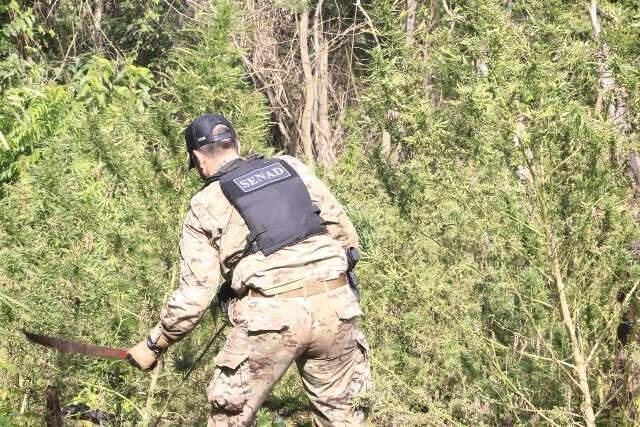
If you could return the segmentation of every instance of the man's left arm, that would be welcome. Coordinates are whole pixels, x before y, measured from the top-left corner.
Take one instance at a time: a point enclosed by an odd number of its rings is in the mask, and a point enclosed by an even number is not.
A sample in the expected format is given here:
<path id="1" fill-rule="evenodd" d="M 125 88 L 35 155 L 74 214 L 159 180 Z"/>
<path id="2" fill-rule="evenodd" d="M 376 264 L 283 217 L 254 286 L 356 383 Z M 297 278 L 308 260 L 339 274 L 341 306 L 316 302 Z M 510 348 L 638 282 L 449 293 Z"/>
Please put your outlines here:
<path id="1" fill-rule="evenodd" d="M 129 351 L 130 361 L 139 368 L 146 371 L 153 368 L 160 355 L 175 342 L 180 340 L 192 330 L 203 316 L 219 289 L 222 279 L 220 269 L 218 248 L 213 245 L 210 233 L 205 230 L 198 215 L 198 205 L 192 204 L 182 229 L 180 244 L 180 286 L 172 295 L 162 311 L 160 317 L 160 322 L 152 329 L 147 338 L 135 346 Z M 203 211 L 200 216 L 208 214 Z"/>

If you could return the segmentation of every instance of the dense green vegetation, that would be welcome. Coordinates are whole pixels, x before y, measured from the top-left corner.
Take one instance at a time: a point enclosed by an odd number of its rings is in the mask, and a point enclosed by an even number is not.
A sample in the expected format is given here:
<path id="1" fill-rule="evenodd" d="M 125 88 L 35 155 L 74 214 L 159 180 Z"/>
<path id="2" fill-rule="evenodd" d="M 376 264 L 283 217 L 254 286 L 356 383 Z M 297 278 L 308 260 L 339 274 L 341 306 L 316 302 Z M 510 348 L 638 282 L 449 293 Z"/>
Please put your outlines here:
<path id="1" fill-rule="evenodd" d="M 152 424 L 160 415 L 168 426 L 206 424 L 207 406 L 204 389 L 214 370 L 211 361 L 220 339 L 182 386 L 181 381 L 223 319 L 216 313 L 167 354 L 163 365 L 147 376 L 123 363 L 57 354 L 26 343 L 19 328 L 123 348 L 140 340 L 155 322 L 164 300 L 177 285 L 177 240 L 188 202 L 201 183 L 195 174 L 187 175 L 181 130 L 195 115 L 218 110 L 234 121 L 245 152 L 287 152 L 307 159 L 342 200 L 359 232 L 364 258 L 359 267 L 364 313 L 362 324 L 371 345 L 375 390 L 361 400 L 370 407 L 374 425 L 633 425 L 639 423 L 640 373 L 637 237 L 639 162 L 636 152 L 640 108 L 640 4 L 634 0 L 603 1 L 515 0 L 304 2 L 86 1 L 9 1 L 0 6 L 0 321 L 0 424 L 42 425 L 48 384 L 59 388 L 63 406 L 82 404 L 111 415 L 110 425 Z M 310 425 L 304 394 L 294 372 L 289 372 L 259 414 L 258 425 Z M 307 125 L 313 140 L 305 146 Z M 305 121 L 305 111 L 318 119 Z"/>

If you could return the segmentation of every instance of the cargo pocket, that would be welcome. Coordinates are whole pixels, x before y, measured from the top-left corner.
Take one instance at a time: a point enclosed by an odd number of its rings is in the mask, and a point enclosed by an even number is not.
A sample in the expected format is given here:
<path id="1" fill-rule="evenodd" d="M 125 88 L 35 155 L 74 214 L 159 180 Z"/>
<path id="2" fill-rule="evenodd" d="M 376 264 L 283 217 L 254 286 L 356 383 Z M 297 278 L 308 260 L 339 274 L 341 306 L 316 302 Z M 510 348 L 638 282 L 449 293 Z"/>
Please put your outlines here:
<path id="1" fill-rule="evenodd" d="M 275 298 L 267 299 L 256 299 L 249 302 L 246 307 L 247 313 L 247 328 L 250 335 L 265 332 L 280 332 L 289 328 L 290 318 L 286 315 L 287 311 L 283 310 L 283 306 L 288 302 Z"/>
<path id="2" fill-rule="evenodd" d="M 356 334 L 356 340 L 363 353 L 364 353 L 368 360 L 369 349 L 369 345 L 363 333 L 359 330 L 358 330 Z"/>
<path id="3" fill-rule="evenodd" d="M 348 321 L 354 318 L 361 316 L 363 313 L 358 302 L 352 292 L 348 289 L 341 297 L 341 298 L 337 303 L 336 313 L 339 319 L 343 321 Z"/>
<path id="4" fill-rule="evenodd" d="M 249 354 L 249 349 L 247 345 L 246 332 L 236 327 L 229 336 L 222 351 L 216 356 L 215 361 L 217 368 L 212 379 L 207 388 L 207 396 L 213 407 L 216 411 L 234 414 L 241 413 L 250 393 L 249 382 L 248 384 L 250 372 L 247 361 Z"/>
<path id="5" fill-rule="evenodd" d="M 345 288 L 328 293 L 326 297 L 326 308 L 320 308 L 325 316 L 323 320 L 326 322 L 326 331 L 324 334 L 331 337 L 331 348 L 326 355 L 326 357 L 333 357 L 342 356 L 346 354 L 352 353 L 357 345 L 356 340 L 356 334 L 358 330 L 357 323 L 357 319 L 363 314 L 358 303 L 349 289 Z"/>
<path id="6" fill-rule="evenodd" d="M 354 364 L 354 369 L 353 394 L 355 395 L 367 392 L 371 389 L 371 375 L 369 361 L 369 345 L 363 333 L 358 329 L 356 333 L 356 341 L 360 352 L 360 356 L 358 362 Z"/>

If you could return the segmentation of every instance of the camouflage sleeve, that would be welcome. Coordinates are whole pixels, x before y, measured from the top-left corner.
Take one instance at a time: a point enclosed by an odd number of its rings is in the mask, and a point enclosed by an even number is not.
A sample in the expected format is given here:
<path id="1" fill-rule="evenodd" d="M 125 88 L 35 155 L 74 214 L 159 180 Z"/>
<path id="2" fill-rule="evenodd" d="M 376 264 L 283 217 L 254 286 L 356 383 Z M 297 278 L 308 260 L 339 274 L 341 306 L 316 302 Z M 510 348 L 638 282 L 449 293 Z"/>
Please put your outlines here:
<path id="1" fill-rule="evenodd" d="M 187 215 L 182 231 L 179 245 L 181 258 L 180 267 L 180 286 L 172 295 L 167 304 L 162 311 L 160 325 L 163 334 L 171 341 L 177 341 L 192 330 L 204 314 L 218 291 L 222 281 L 220 269 L 218 248 L 211 243 L 215 240 L 202 224 L 200 217 L 207 215 L 204 208 L 192 201 L 191 209 Z"/>
<path id="2" fill-rule="evenodd" d="M 282 156 L 298 173 L 306 185 L 312 200 L 320 208 L 322 218 L 328 223 L 327 226 L 329 232 L 332 237 L 340 242 L 343 248 L 358 247 L 358 237 L 356 231 L 345 210 L 333 195 L 324 183 L 311 172 L 308 167 L 299 160 L 290 156 Z"/>

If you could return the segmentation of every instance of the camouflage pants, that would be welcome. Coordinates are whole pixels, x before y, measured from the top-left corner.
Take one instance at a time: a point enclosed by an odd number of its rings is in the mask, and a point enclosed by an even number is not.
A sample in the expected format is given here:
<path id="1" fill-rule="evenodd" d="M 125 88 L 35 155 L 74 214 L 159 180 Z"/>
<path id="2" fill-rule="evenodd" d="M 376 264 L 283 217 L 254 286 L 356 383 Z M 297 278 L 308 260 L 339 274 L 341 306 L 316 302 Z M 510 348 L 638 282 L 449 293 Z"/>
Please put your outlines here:
<path id="1" fill-rule="evenodd" d="M 256 298 L 248 296 L 232 302 L 229 308 L 229 317 L 234 327 L 228 337 L 223 349 L 216 357 L 217 368 L 207 390 L 211 408 L 208 426 L 248 426 L 277 381 L 281 378 L 291 364 L 295 361 L 311 404 L 315 424 L 319 426 L 360 426 L 365 424 L 364 410 L 353 403 L 353 396 L 370 389 L 370 374 L 368 360 L 368 344 L 354 321 L 361 313 L 358 303 L 349 288 L 344 287 L 308 297 L 284 298 Z"/>

